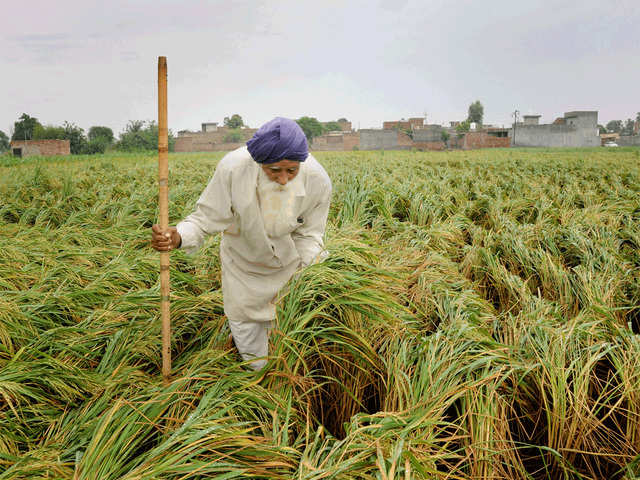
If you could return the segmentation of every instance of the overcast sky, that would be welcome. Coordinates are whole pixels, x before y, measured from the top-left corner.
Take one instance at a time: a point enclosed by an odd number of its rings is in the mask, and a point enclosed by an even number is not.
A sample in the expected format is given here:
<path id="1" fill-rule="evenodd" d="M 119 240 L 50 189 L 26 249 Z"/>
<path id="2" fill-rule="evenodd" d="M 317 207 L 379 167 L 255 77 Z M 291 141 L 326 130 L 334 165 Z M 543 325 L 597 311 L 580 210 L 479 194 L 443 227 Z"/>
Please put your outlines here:
<path id="1" fill-rule="evenodd" d="M 277 115 L 295 118 L 308 114 L 324 122 L 346 116 L 356 128 L 380 128 L 383 121 L 426 115 L 430 124 L 465 119 L 469 104 L 478 98 L 484 105 L 485 123 L 508 124 L 515 108 L 523 114 L 542 114 L 541 122 L 548 123 L 570 110 L 599 110 L 599 123 L 632 117 L 640 110 L 640 8 L 639 0 L 505 1 L 348 1 L 296 1 L 88 0 L 6 2 L 2 9 L 0 65 L 0 129 L 9 135 L 14 122 L 24 111 L 45 124 L 61 124 L 65 119 L 87 129 L 93 125 L 106 125 L 119 134 L 130 119 L 157 119 L 157 57 L 167 56 L 169 75 L 169 125 L 172 130 L 199 129 L 202 122 L 222 121 L 224 117 L 238 112 L 249 126 L 258 126 Z"/>

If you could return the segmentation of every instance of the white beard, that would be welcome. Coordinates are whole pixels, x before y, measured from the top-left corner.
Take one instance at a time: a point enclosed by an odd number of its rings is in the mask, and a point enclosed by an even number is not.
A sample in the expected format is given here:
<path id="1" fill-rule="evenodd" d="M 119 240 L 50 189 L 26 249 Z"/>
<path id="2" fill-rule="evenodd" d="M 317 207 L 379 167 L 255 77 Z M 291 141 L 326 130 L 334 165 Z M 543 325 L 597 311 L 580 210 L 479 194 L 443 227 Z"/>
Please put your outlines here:
<path id="1" fill-rule="evenodd" d="M 295 221 L 295 202 L 296 184 L 302 181 L 300 174 L 286 184 L 282 185 L 270 180 L 264 171 L 260 168 L 258 179 L 257 189 L 259 206 L 261 211 L 264 227 L 268 236 L 274 238 L 282 236 L 291 231 L 291 223 Z"/>

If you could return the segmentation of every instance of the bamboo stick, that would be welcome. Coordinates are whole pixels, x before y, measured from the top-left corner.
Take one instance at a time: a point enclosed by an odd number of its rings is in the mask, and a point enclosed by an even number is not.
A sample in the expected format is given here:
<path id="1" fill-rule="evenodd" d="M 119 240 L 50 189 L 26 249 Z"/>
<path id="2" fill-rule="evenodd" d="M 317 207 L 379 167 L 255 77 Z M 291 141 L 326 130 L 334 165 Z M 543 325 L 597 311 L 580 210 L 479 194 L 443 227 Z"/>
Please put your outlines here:
<path id="1" fill-rule="evenodd" d="M 167 66 L 166 57 L 160 56 L 158 60 L 158 160 L 159 174 L 158 178 L 159 194 L 159 225 L 164 232 L 168 229 L 168 126 L 167 103 Z M 164 379 L 168 381 L 171 371 L 171 348 L 170 301 L 169 252 L 160 252 L 161 309 L 162 331 L 162 372 Z"/>

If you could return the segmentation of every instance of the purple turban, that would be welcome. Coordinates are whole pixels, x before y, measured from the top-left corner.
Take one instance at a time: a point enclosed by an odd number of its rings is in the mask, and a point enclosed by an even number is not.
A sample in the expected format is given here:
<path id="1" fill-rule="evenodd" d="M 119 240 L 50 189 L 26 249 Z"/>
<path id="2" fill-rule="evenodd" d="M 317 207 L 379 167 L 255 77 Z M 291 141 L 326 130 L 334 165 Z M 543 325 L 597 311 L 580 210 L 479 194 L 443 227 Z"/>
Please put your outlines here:
<path id="1" fill-rule="evenodd" d="M 295 121 L 281 117 L 277 117 L 262 126 L 247 143 L 248 150 L 254 160 L 259 163 L 264 164 L 274 163 L 284 159 L 304 162 L 308 155 L 308 148 L 306 136 L 300 127 Z"/>

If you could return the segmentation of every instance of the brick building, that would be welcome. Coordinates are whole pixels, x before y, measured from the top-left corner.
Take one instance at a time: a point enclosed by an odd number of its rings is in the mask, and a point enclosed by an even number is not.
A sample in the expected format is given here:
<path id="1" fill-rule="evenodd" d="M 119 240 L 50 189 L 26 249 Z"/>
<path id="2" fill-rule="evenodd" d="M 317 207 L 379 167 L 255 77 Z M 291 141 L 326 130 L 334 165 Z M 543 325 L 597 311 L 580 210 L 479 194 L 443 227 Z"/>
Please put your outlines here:
<path id="1" fill-rule="evenodd" d="M 348 151 L 355 150 L 360 148 L 360 136 L 359 132 L 343 132 L 339 133 L 331 133 L 316 137 L 314 137 L 310 147 L 311 150 L 322 151 Z"/>
<path id="2" fill-rule="evenodd" d="M 424 117 L 414 117 L 407 120 L 402 119 L 397 121 L 387 121 L 383 122 L 383 129 L 386 130 L 396 129 L 399 130 L 415 130 L 424 128 Z"/>
<path id="3" fill-rule="evenodd" d="M 193 132 L 185 130 L 179 132 L 175 142 L 174 151 L 179 152 L 229 151 L 234 150 L 244 145 L 253 136 L 257 129 L 250 128 L 230 129 L 227 127 L 219 126 L 215 123 L 203 123 L 201 132 Z"/>
<path id="4" fill-rule="evenodd" d="M 510 147 L 511 142 L 509 137 L 505 135 L 496 135 L 484 130 L 485 131 L 468 132 L 464 135 L 461 147 L 463 150 L 486 148 L 506 148 Z"/>
<path id="5" fill-rule="evenodd" d="M 15 140 L 10 142 L 10 149 L 13 155 L 18 157 L 37 156 L 70 155 L 70 140 L 48 140 Z"/>

